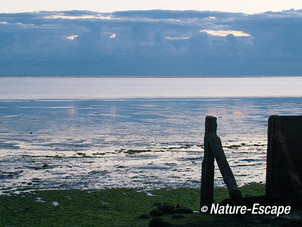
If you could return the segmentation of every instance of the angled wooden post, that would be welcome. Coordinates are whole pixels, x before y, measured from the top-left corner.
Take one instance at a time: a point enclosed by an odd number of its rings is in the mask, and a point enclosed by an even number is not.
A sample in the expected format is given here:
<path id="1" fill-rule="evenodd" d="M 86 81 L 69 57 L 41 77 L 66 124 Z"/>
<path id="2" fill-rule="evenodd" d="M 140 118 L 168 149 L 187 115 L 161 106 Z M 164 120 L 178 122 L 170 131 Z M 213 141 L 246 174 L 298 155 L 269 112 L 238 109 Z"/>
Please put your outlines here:
<path id="1" fill-rule="evenodd" d="M 235 205 L 242 205 L 243 203 L 242 197 L 240 192 L 237 186 L 237 184 L 231 169 L 228 163 L 224 152 L 222 146 L 220 138 L 215 134 L 211 133 L 209 133 L 209 142 L 210 146 L 215 158 L 221 173 L 223 177 L 224 182 L 226 185 L 228 189 L 230 197 Z"/>
<path id="2" fill-rule="evenodd" d="M 207 116 L 205 122 L 205 126 L 204 147 L 204 155 L 202 164 L 201 189 L 200 205 L 201 207 L 206 205 L 206 206 L 210 207 L 213 202 L 214 178 L 214 155 L 210 148 L 209 141 L 207 137 L 209 136 L 209 133 L 215 133 L 216 135 L 217 125 L 217 121 L 216 117 L 211 116 Z"/>

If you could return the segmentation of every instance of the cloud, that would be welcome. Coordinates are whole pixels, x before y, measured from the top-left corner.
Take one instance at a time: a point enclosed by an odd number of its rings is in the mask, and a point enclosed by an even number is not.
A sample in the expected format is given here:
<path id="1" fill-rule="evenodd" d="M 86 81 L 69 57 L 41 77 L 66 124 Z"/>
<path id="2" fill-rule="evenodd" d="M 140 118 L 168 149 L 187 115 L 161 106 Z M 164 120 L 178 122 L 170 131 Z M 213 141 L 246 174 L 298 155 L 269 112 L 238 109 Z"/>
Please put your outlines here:
<path id="1" fill-rule="evenodd" d="M 285 11 L 277 13 L 270 12 L 251 15 L 236 13 L 185 11 L 174 11 L 154 10 L 152 11 L 130 11 L 110 13 L 104 13 L 85 11 L 46 12 L 8 14 L 0 14 L 0 60 L 1 74 L 5 75 L 26 74 L 49 75 L 193 75 L 296 75 L 302 71 L 302 47 L 300 43 L 302 32 L 299 28 L 302 24 L 302 11 Z"/>
<path id="2" fill-rule="evenodd" d="M 77 35 L 72 35 L 65 37 L 70 40 L 73 40 L 79 36 Z"/>
<path id="3" fill-rule="evenodd" d="M 201 30 L 201 32 L 205 32 L 210 35 L 217 36 L 223 36 L 232 35 L 240 37 L 244 36 L 247 37 L 251 36 L 251 35 L 242 31 L 228 30 Z"/>

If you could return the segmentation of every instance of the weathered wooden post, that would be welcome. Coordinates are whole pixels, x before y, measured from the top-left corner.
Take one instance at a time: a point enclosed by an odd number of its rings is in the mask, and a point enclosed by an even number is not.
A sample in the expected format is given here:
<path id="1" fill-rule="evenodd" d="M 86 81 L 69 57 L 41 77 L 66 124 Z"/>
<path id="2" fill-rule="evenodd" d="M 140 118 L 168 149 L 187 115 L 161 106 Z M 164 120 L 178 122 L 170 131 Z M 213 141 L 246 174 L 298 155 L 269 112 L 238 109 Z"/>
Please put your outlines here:
<path id="1" fill-rule="evenodd" d="M 205 127 L 204 148 L 204 155 L 202 165 L 201 187 L 201 191 L 200 204 L 201 207 L 205 205 L 209 207 L 210 207 L 213 202 L 214 177 L 214 155 L 209 144 L 209 140 L 207 138 L 210 132 L 211 133 L 215 133 L 216 135 L 217 125 L 217 121 L 216 117 L 211 116 L 207 116 L 205 120 Z"/>
<path id="2" fill-rule="evenodd" d="M 238 188 L 234 176 L 228 163 L 224 152 L 222 146 L 220 138 L 216 135 L 217 127 L 217 121 L 216 117 L 211 116 L 207 116 L 205 124 L 204 151 L 204 158 L 202 164 L 201 190 L 200 207 L 206 206 L 210 207 L 213 202 L 214 176 L 214 158 L 215 158 L 221 173 L 223 177 L 224 182 L 227 186 L 230 196 L 232 200 L 235 205 L 243 204 L 241 193 Z"/>

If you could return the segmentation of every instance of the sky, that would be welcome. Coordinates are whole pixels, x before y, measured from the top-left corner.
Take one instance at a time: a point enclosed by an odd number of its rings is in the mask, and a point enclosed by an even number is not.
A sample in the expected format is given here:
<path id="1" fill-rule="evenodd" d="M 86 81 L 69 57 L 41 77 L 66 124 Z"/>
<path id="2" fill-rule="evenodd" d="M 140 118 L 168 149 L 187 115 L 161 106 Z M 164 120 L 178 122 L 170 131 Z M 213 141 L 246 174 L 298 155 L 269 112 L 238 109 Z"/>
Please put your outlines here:
<path id="1" fill-rule="evenodd" d="M 92 11 L 82 11 L 88 9 L 71 3 L 64 6 L 64 1 L 58 6 L 55 1 L 50 1 L 54 8 L 43 4 L 44 8 L 39 8 L 39 4 L 28 0 L 25 4 L 16 0 L 13 5 L 20 7 L 19 11 L 32 11 L 25 13 L 8 13 L 10 1 L 2 6 L 7 7 L 7 12 L 0 14 L 0 75 L 82 75 L 129 76 L 261 76 L 298 76 L 302 75 L 302 9 L 285 10 L 301 3 L 297 1 L 282 1 L 282 10 L 274 12 L 254 13 L 252 14 L 197 10 L 195 11 L 175 10 L 140 10 L 147 9 L 147 5 L 142 6 L 140 2 L 132 6 L 131 1 L 127 1 L 127 6 L 121 4 L 113 6 L 106 2 L 103 7 L 94 7 Z M 270 9 L 281 5 L 281 1 L 275 0 Z M 221 7 L 226 11 L 228 6 L 223 6 L 221 1 L 214 9 Z M 185 9 L 180 0 L 174 7 Z M 242 2 L 252 3 L 256 8 L 256 1 L 239 0 Z M 139 11 L 127 11 L 134 6 L 140 9 Z M 261 7 L 265 6 L 270 1 L 262 1 Z M 83 10 L 60 11 L 75 8 Z M 35 6 L 38 10 L 49 9 L 46 11 L 34 11 Z M 234 1 L 230 6 L 239 7 Z M 87 7 L 91 1 L 85 0 Z M 191 0 L 187 0 L 187 8 Z M 117 10 L 123 10 L 115 12 L 105 12 Z M 111 4 L 118 1 L 111 0 Z M 203 5 L 209 9 L 210 5 Z M 27 5 L 31 10 L 26 10 Z M 166 3 L 170 1 L 161 1 Z"/>
<path id="2" fill-rule="evenodd" d="M 269 11 L 279 11 L 293 9 L 302 9 L 302 0 L 224 0 L 178 0 L 150 0 L 146 1 L 138 0 L 87 0 L 83 1 L 65 0 L 54 0 L 50 1 L 32 0 L 0 0 L 0 13 L 32 12 L 35 11 L 54 11 L 77 10 L 85 10 L 103 12 L 107 12 L 131 10 L 149 10 L 153 9 L 174 10 L 191 10 L 204 11 L 208 10 L 213 11 L 236 12 L 253 13 L 257 13 Z"/>

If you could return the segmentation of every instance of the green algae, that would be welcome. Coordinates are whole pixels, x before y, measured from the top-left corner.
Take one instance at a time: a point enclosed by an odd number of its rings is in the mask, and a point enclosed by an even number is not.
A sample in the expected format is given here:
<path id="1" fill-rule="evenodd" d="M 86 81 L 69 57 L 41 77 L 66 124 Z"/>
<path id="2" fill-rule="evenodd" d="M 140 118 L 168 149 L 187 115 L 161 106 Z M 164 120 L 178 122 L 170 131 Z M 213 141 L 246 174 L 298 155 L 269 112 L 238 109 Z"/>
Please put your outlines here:
<path id="1" fill-rule="evenodd" d="M 196 188 L 160 189 L 146 192 L 138 189 L 123 189 L 81 190 L 52 190 L 25 192 L 19 194 L 3 195 L 0 196 L 0 226 L 147 226 L 152 218 L 140 219 L 138 217 L 143 214 L 148 214 L 154 208 L 154 204 L 162 203 L 177 204 L 199 212 L 200 189 Z M 192 213 L 194 214 L 186 214 L 184 218 L 180 220 L 172 219 L 171 215 L 166 215 L 162 218 L 173 224 L 178 224 L 204 220 L 213 220 L 213 216 L 206 214 Z M 250 184 L 240 189 L 244 196 L 255 196 L 264 194 L 264 185 L 260 184 Z M 223 188 L 215 188 L 214 196 L 215 202 L 219 202 L 228 197 L 227 189 Z"/>

